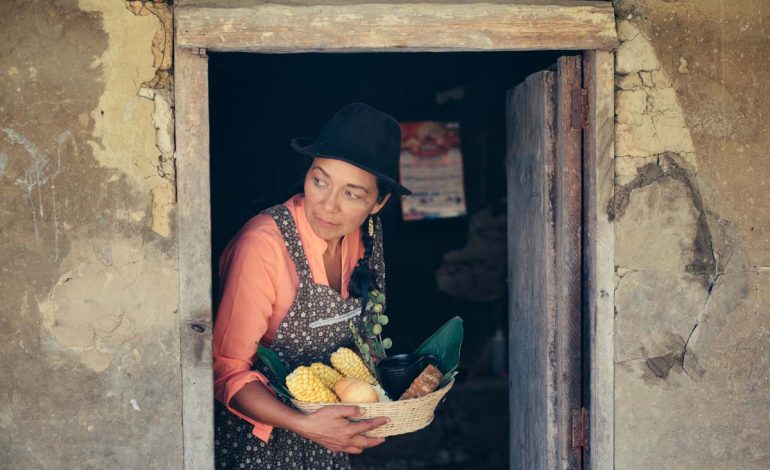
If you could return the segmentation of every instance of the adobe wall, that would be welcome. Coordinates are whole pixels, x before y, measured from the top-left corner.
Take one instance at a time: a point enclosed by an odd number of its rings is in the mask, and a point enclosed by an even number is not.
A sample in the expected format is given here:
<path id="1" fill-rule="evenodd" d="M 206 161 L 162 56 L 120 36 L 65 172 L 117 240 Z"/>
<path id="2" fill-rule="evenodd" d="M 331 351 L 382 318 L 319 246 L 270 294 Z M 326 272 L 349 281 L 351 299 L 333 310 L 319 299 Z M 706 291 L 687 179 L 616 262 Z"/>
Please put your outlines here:
<path id="1" fill-rule="evenodd" d="M 180 468 L 182 455 L 178 313 L 178 282 L 173 179 L 173 126 L 168 75 L 163 72 L 163 34 L 159 17 L 121 0 L 0 1 L 0 36 L 4 45 L 0 69 L 0 249 L 0 406 L 0 467 L 23 469 L 80 468 Z"/>
<path id="2" fill-rule="evenodd" d="M 764 196 L 770 175 L 766 118 L 770 105 L 764 78 L 770 70 L 767 52 L 770 42 L 762 22 L 770 11 L 770 4 L 757 0 L 728 4 L 722 1 L 630 0 L 615 2 L 621 44 L 616 57 L 616 194 L 608 213 L 616 225 L 616 293 L 615 468 L 663 468 L 672 469 L 765 468 L 770 460 L 770 439 L 766 431 L 770 416 L 770 358 L 767 347 L 770 334 L 770 241 L 768 231 L 770 204 Z"/>

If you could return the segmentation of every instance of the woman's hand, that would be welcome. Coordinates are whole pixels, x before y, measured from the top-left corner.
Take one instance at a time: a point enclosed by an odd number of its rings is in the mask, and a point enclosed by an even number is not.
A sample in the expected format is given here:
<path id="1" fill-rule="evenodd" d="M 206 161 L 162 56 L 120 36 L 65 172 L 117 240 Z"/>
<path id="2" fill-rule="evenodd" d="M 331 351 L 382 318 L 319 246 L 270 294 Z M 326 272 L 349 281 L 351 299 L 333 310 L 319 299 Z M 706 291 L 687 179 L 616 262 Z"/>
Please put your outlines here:
<path id="1" fill-rule="evenodd" d="M 313 441 L 334 452 L 344 452 L 354 454 L 360 454 L 364 449 L 376 446 L 384 442 L 385 438 L 375 438 L 364 436 L 363 433 L 369 431 L 387 423 L 389 419 L 385 417 L 379 417 L 352 423 L 348 418 L 355 418 L 361 416 L 364 412 L 357 406 L 333 405 L 324 407 L 312 413 L 305 416 L 296 432 L 304 437 Z"/>
<path id="2" fill-rule="evenodd" d="M 386 423 L 390 420 L 384 416 L 353 423 L 347 419 L 359 417 L 364 413 L 359 407 L 352 405 L 333 405 L 324 407 L 313 413 L 306 415 L 288 406 L 281 401 L 262 383 L 256 381 L 249 383 L 234 395 L 230 402 L 231 407 L 254 420 L 273 426 L 280 427 L 296 433 L 319 444 L 332 451 L 359 454 L 366 448 L 373 447 L 383 443 L 385 438 L 373 438 L 361 435 Z"/>

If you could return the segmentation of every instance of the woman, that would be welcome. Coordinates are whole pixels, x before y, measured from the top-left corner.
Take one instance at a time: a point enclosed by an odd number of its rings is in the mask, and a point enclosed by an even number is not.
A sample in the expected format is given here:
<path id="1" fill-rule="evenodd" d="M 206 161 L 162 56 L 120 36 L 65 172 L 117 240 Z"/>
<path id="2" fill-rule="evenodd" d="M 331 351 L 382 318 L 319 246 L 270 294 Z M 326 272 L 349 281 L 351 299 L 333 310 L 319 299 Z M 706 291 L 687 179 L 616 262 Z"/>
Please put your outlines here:
<path id="1" fill-rule="evenodd" d="M 411 192 L 396 182 L 400 149 L 400 127 L 393 118 L 362 103 L 352 103 L 339 110 L 322 129 L 317 140 L 293 139 L 292 148 L 313 159 L 304 181 L 304 192 L 252 218 L 227 246 L 220 260 L 221 298 L 214 327 L 214 364 L 216 405 L 216 468 L 251 469 L 299 468 L 304 469 L 349 468 L 348 455 L 381 444 L 385 439 L 367 437 L 361 434 L 388 422 L 384 417 L 354 423 L 348 420 L 362 414 L 356 406 L 328 406 L 307 416 L 295 410 L 286 401 L 275 396 L 268 384 L 273 379 L 255 357 L 259 343 L 277 352 L 289 370 L 318 361 L 328 363 L 329 355 L 340 346 L 352 344 L 348 321 L 362 325 L 362 306 L 371 288 L 385 289 L 381 226 L 376 216 L 394 193 L 400 196 Z"/>

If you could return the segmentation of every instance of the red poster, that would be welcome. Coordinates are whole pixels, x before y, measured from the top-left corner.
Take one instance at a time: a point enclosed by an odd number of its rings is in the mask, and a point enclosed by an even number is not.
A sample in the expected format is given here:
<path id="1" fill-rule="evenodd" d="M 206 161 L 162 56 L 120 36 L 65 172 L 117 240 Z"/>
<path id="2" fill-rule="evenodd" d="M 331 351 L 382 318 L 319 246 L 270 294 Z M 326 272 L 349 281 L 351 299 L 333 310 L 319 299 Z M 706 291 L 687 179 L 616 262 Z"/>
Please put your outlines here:
<path id="1" fill-rule="evenodd" d="M 401 183 L 412 191 L 412 195 L 402 198 L 403 220 L 417 220 L 463 216 L 466 212 L 462 158 L 459 135 L 459 124 L 455 122 L 445 122 L 426 121 L 420 122 L 401 123 L 402 137 L 400 168 Z"/>

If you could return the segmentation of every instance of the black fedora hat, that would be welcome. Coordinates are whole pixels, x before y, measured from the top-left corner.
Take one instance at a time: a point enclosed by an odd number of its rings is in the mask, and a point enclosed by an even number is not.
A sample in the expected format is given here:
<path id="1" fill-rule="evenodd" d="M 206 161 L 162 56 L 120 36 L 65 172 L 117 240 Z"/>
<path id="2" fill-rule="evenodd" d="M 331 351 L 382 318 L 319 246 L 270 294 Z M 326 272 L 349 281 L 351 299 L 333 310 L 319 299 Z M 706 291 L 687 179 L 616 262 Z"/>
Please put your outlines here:
<path id="1" fill-rule="evenodd" d="M 323 127 L 315 140 L 306 138 L 295 138 L 291 140 L 291 148 L 306 156 L 336 159 L 347 162 L 373 174 L 387 183 L 397 195 L 411 195 L 410 190 L 398 183 L 398 175 L 401 140 L 400 126 L 394 118 L 363 103 L 350 103 L 338 110 Z"/>

